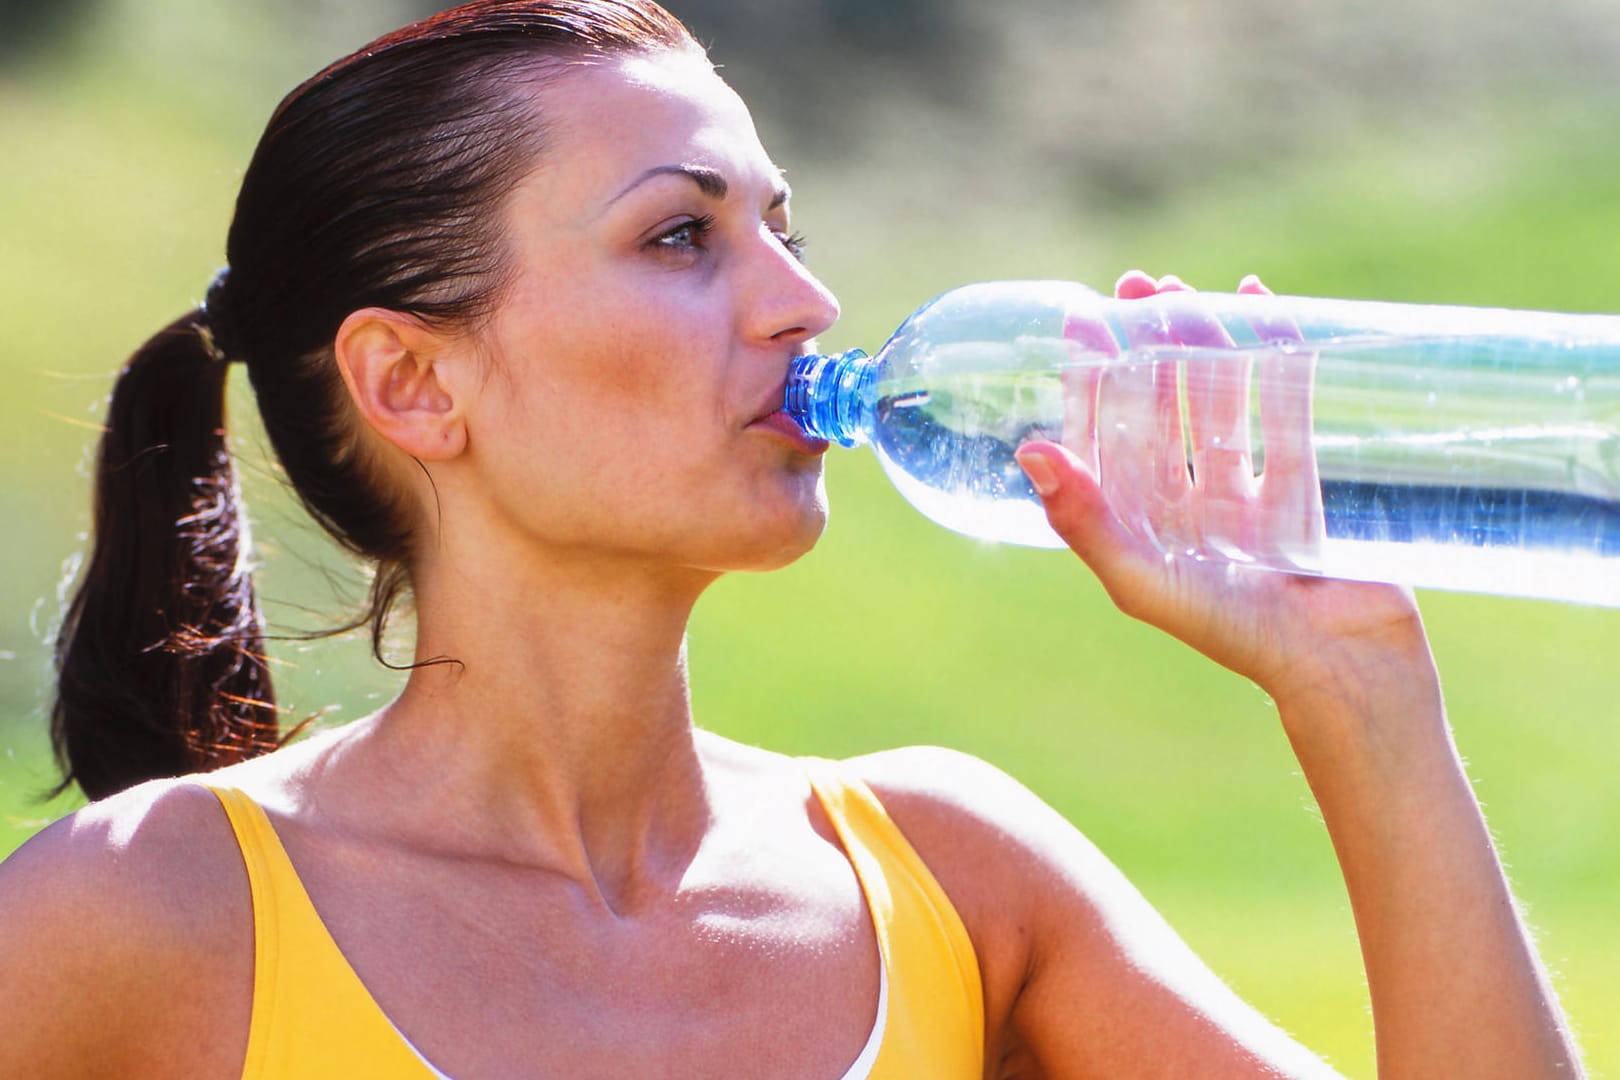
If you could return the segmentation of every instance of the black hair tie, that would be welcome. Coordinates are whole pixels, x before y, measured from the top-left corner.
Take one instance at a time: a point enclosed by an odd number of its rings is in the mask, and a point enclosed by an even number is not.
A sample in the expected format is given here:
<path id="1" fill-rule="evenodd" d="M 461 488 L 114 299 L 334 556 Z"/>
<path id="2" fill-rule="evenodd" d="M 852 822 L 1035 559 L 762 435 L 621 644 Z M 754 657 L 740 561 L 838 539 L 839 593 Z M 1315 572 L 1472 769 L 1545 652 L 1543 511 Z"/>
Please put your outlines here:
<path id="1" fill-rule="evenodd" d="M 205 295 L 197 325 L 197 330 L 209 354 L 216 362 L 225 363 L 242 359 L 233 337 L 229 332 L 228 320 L 224 316 L 224 294 L 228 284 L 230 269 L 227 265 L 216 273 Z"/>

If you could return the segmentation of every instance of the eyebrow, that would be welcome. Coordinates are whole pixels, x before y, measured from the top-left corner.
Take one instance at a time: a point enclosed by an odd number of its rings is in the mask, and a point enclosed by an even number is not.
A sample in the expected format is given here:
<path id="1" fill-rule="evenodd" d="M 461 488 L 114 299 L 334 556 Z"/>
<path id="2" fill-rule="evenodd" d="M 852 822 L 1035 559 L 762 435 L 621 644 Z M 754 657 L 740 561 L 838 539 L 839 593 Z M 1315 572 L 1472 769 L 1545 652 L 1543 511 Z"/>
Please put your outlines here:
<path id="1" fill-rule="evenodd" d="M 682 176 L 692 181 L 704 195 L 717 201 L 724 200 L 729 192 L 729 185 L 725 177 L 717 170 L 703 166 L 682 164 L 655 166 L 643 172 L 609 201 L 610 206 L 645 182 L 662 175 Z M 778 179 L 776 188 L 767 209 L 774 210 L 785 204 L 791 196 L 791 190 L 784 180 Z"/>

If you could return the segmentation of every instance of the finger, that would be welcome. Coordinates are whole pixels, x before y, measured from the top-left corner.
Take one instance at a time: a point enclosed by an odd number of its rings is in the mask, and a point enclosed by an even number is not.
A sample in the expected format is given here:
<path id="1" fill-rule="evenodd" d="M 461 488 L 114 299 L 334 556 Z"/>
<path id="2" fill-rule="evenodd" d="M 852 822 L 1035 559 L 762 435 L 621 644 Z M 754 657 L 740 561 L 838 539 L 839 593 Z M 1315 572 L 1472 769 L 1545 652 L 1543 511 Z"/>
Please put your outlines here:
<path id="1" fill-rule="evenodd" d="M 1161 279 L 1157 303 L 1160 309 L 1160 317 L 1166 330 L 1176 342 L 1184 345 L 1214 349 L 1233 349 L 1233 341 L 1225 327 L 1207 305 L 1195 299 L 1196 290 L 1176 277 L 1168 275 Z"/>
<path id="2" fill-rule="evenodd" d="M 1314 564 L 1326 532 L 1319 469 L 1312 439 L 1313 424 L 1312 403 L 1316 358 L 1315 353 L 1266 351 L 1261 366 L 1261 425 L 1266 454 L 1263 472 L 1259 482 L 1260 499 L 1269 519 L 1277 524 L 1271 532 L 1277 551 L 1299 566 Z"/>
<path id="3" fill-rule="evenodd" d="M 1319 471 L 1311 436 L 1313 423 L 1311 402 L 1314 380 L 1314 358 L 1307 355 L 1268 358 L 1263 377 L 1270 387 L 1262 393 L 1262 412 L 1271 418 L 1264 423 L 1267 452 L 1262 481 L 1271 485 L 1271 498 L 1278 498 L 1280 484 L 1299 498 L 1292 500 L 1301 504 L 1320 497 Z"/>
<path id="4" fill-rule="evenodd" d="M 1262 372 L 1262 435 L 1268 451 L 1268 460 L 1275 456 L 1281 459 L 1271 464 L 1285 467 L 1307 454 L 1310 425 L 1310 405 L 1315 357 L 1293 347 L 1304 340 L 1296 322 L 1282 305 L 1258 306 L 1249 313 L 1249 320 L 1260 340 L 1281 348 L 1266 349 Z M 1274 294 L 1255 276 L 1248 275 L 1238 287 L 1241 294 L 1270 297 Z"/>
<path id="5" fill-rule="evenodd" d="M 1316 354 L 1295 348 L 1304 339 L 1296 322 L 1282 304 L 1258 306 L 1249 317 L 1258 337 L 1275 346 L 1262 352 L 1260 396 L 1262 437 L 1266 450 L 1265 472 L 1260 482 L 1261 502 L 1273 526 L 1266 532 L 1275 552 L 1298 566 L 1316 566 L 1325 529 L 1319 470 L 1312 441 L 1313 423 L 1312 407 Z M 1256 276 L 1250 275 L 1239 285 L 1239 293 L 1260 296 L 1274 295 Z"/>
<path id="6" fill-rule="evenodd" d="M 1130 271 L 1116 283 L 1116 296 L 1129 302 L 1117 307 L 1126 345 L 1133 352 L 1105 378 L 1102 393 L 1110 421 L 1099 434 L 1100 474 L 1111 497 L 1117 485 L 1128 482 L 1134 489 L 1135 502 L 1158 505 L 1179 504 L 1191 490 L 1181 418 L 1179 378 L 1175 340 L 1164 323 L 1162 312 L 1155 299 L 1160 283 L 1140 271 Z"/>
<path id="7" fill-rule="evenodd" d="M 1046 441 L 1035 441 L 1018 448 L 1016 457 L 1042 499 L 1050 526 L 1097 575 L 1112 595 L 1126 582 L 1142 580 L 1144 575 L 1156 572 L 1162 558 L 1155 549 L 1132 533 L 1114 512 L 1096 476 L 1087 469 L 1081 459 L 1061 445 Z"/>
<path id="8" fill-rule="evenodd" d="M 1292 456 L 1289 452 L 1300 449 L 1299 439 L 1303 420 L 1304 434 L 1308 434 L 1312 358 L 1292 347 L 1302 341 L 1302 335 L 1293 317 L 1280 304 L 1253 307 L 1248 313 L 1248 320 L 1261 341 L 1280 347 L 1263 352 L 1261 395 L 1262 409 L 1262 436 L 1268 451 L 1268 460 L 1275 453 L 1284 458 Z M 1270 297 L 1274 294 L 1253 274 L 1245 277 L 1239 285 L 1239 294 Z"/>
<path id="9" fill-rule="evenodd" d="M 1257 305 L 1249 311 L 1249 321 L 1259 340 L 1266 343 L 1285 342 L 1293 343 L 1302 341 L 1302 335 L 1296 322 L 1281 303 Z M 1274 293 L 1253 274 L 1244 277 L 1238 288 L 1239 294 L 1271 297 Z"/>
<path id="10" fill-rule="evenodd" d="M 1070 361 L 1060 375 L 1063 402 L 1062 443 L 1077 455 L 1095 475 L 1098 468 L 1097 430 L 1098 397 L 1104 370 L 1118 355 L 1118 345 L 1111 331 L 1102 319 L 1071 312 L 1065 319 L 1063 334 Z"/>
<path id="11" fill-rule="evenodd" d="M 1187 360 L 1188 433 L 1195 483 L 1207 499 L 1246 499 L 1252 492 L 1254 480 L 1249 413 L 1252 362 L 1247 352 L 1238 351 L 1228 331 L 1209 306 L 1188 296 L 1195 291 L 1176 279 L 1162 279 L 1160 298 L 1165 326 L 1175 340 L 1198 351 Z"/>
<path id="12" fill-rule="evenodd" d="M 1158 460 L 1164 456 L 1157 445 L 1155 393 L 1152 363 L 1122 361 L 1102 371 L 1097 391 L 1097 411 L 1103 418 L 1096 430 L 1096 475 L 1110 507 L 1125 526 L 1147 539 L 1153 536 L 1150 510 L 1159 500 Z"/>
<path id="13" fill-rule="evenodd" d="M 1063 334 L 1072 358 L 1113 357 L 1118 355 L 1119 348 L 1113 332 L 1100 313 L 1070 311 L 1065 314 Z"/>
<path id="14" fill-rule="evenodd" d="M 1116 297 L 1122 299 L 1139 299 L 1156 294 L 1159 288 L 1158 281 L 1138 268 L 1125 272 L 1116 282 L 1114 292 Z"/>
<path id="15" fill-rule="evenodd" d="M 1061 372 L 1060 379 L 1063 410 L 1061 440 L 1063 445 L 1077 455 L 1094 474 L 1099 470 L 1097 418 L 1099 394 L 1105 369 L 1096 363 L 1066 368 Z"/>

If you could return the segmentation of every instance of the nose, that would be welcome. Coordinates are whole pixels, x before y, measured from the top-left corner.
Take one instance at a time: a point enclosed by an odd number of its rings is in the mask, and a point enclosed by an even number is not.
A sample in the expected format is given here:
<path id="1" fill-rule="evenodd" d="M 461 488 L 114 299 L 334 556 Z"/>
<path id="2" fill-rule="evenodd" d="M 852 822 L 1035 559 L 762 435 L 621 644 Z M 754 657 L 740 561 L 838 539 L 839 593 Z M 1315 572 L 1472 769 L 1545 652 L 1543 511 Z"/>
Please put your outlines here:
<path id="1" fill-rule="evenodd" d="M 755 336 L 773 341 L 797 344 L 808 341 L 832 326 L 840 315 L 840 308 L 835 296 L 807 267 L 767 230 L 761 229 L 763 255 L 750 275 L 754 280 L 753 298 L 750 307 L 750 328 Z"/>

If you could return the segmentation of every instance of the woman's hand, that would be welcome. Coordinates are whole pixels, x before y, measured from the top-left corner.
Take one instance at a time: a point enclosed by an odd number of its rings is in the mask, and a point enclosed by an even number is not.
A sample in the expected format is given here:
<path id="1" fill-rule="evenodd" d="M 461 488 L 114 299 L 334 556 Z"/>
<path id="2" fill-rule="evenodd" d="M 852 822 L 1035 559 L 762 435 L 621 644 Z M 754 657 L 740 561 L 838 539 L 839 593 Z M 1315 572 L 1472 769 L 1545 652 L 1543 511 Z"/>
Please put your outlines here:
<path id="1" fill-rule="evenodd" d="M 1279 700 L 1386 670 L 1400 672 L 1401 682 L 1430 668 L 1421 628 L 1410 593 L 1394 587 L 1254 570 L 1243 562 L 1308 569 L 1318 563 L 1324 532 L 1320 485 L 1311 439 L 1312 356 L 1258 349 L 1264 472 L 1254 474 L 1249 417 L 1253 353 L 1237 349 L 1224 327 L 1200 305 L 1183 302 L 1191 289 L 1173 276 L 1157 280 L 1133 270 L 1116 285 L 1128 347 L 1152 358 L 1078 367 L 1066 375 L 1064 443 L 1027 443 L 1018 456 L 1044 500 L 1052 527 L 1095 572 L 1122 611 L 1158 626 L 1258 684 Z M 1116 354 L 1113 334 L 1102 324 L 1071 318 L 1065 335 L 1079 352 Z M 1253 326 L 1260 341 L 1300 340 L 1298 330 L 1285 318 L 1261 309 Z M 1240 294 L 1270 295 L 1252 276 L 1239 285 Z"/>
<path id="2" fill-rule="evenodd" d="M 1250 366 L 1221 325 L 1185 301 L 1185 284 L 1132 272 L 1117 287 L 1131 360 L 1077 367 L 1068 382 L 1063 443 L 1029 443 L 1017 452 L 1057 532 L 1096 573 L 1119 608 L 1175 635 L 1270 692 L 1334 844 L 1356 918 L 1373 1006 L 1381 1076 L 1564 1077 L 1580 1075 L 1577 1053 L 1538 958 L 1526 934 L 1445 721 L 1438 681 L 1413 599 L 1403 588 L 1253 569 L 1241 560 L 1310 567 L 1323 540 L 1321 489 L 1311 448 L 1311 365 L 1297 352 L 1261 351 L 1260 394 L 1265 470 L 1255 477 L 1247 435 Z M 1107 327 L 1081 321 L 1065 329 L 1076 351 L 1118 355 Z M 1276 322 L 1255 327 L 1262 342 L 1298 336 L 1291 326 Z M 1239 291 L 1266 292 L 1252 277 Z M 1184 371 L 1187 421 L 1184 434 L 1181 401 Z"/>

